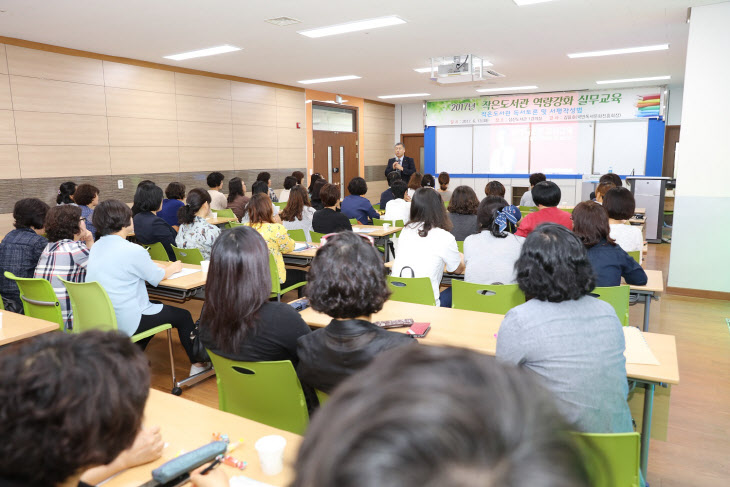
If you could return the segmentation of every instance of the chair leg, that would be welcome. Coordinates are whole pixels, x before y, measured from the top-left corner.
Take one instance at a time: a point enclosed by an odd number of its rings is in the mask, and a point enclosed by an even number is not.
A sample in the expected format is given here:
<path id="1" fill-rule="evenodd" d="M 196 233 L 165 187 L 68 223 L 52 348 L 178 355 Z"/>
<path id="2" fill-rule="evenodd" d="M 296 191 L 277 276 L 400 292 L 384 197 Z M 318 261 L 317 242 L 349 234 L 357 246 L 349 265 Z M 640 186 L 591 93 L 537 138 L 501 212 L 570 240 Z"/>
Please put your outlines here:
<path id="1" fill-rule="evenodd" d="M 170 361 L 171 371 L 172 386 L 173 394 L 177 387 L 176 378 L 174 358 L 173 352 L 172 339 L 172 330 L 168 329 L 167 331 L 168 345 Z"/>

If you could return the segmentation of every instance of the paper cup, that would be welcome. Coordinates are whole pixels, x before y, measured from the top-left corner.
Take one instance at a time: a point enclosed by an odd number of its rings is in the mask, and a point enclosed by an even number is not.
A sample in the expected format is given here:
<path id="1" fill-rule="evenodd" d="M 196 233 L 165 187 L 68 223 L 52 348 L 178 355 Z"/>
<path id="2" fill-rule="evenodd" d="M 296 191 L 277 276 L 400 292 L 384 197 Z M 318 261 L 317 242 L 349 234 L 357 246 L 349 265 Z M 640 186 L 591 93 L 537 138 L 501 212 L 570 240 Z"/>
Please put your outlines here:
<path id="1" fill-rule="evenodd" d="M 203 273 L 207 273 L 209 269 L 210 263 L 210 261 L 208 260 L 202 260 L 200 266 L 201 264 L 201 269 Z"/>
<path id="2" fill-rule="evenodd" d="M 271 476 L 279 474 L 283 471 L 283 455 L 286 444 L 286 439 L 279 435 L 265 436 L 256 441 L 255 448 L 258 453 L 261 466 L 263 473 Z"/>
<path id="3" fill-rule="evenodd" d="M 383 225 L 382 225 L 385 230 L 388 230 L 391 225 L 390 223 L 383 223 Z"/>

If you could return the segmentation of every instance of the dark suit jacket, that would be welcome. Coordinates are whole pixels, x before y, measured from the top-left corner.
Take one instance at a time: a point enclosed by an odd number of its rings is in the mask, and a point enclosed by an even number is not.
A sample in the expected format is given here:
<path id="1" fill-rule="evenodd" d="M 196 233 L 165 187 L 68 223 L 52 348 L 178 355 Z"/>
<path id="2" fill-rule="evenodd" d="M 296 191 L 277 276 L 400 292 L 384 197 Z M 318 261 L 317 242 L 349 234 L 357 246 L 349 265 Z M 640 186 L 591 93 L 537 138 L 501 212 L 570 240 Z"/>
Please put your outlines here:
<path id="1" fill-rule="evenodd" d="M 177 233 L 170 225 L 161 218 L 150 212 L 141 212 L 133 217 L 135 237 L 138 243 L 148 245 L 158 242 L 162 243 L 171 261 L 175 261 L 176 259 L 171 246 L 175 244 L 175 240 Z"/>
<path id="2" fill-rule="evenodd" d="M 406 183 L 409 181 L 411 175 L 416 172 L 415 162 L 411 157 L 404 156 L 402 161 L 403 171 L 401 172 L 402 178 Z M 390 172 L 394 171 L 393 166 L 396 160 L 395 156 L 394 158 L 389 159 L 387 167 L 385 173 L 386 179 Z"/>
<path id="3" fill-rule="evenodd" d="M 316 389 L 329 393 L 343 380 L 368 365 L 377 354 L 389 349 L 402 346 L 412 346 L 418 342 L 404 334 L 384 330 L 367 321 L 353 319 L 345 320 L 333 319 L 328 326 L 298 338 L 297 353 L 299 360 L 297 374 L 302 382 Z"/>

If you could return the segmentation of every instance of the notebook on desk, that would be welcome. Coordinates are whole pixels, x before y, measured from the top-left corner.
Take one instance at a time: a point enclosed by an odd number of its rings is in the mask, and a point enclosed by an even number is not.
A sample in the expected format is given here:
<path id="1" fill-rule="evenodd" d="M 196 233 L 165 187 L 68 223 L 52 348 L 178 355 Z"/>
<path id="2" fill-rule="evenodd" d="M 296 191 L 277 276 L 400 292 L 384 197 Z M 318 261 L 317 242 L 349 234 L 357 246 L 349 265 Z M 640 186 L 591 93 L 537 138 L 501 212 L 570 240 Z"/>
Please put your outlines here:
<path id="1" fill-rule="evenodd" d="M 627 364 L 661 365 L 647 343 L 640 329 L 632 326 L 624 326 L 623 329 L 625 340 L 625 349 L 624 353 Z"/>

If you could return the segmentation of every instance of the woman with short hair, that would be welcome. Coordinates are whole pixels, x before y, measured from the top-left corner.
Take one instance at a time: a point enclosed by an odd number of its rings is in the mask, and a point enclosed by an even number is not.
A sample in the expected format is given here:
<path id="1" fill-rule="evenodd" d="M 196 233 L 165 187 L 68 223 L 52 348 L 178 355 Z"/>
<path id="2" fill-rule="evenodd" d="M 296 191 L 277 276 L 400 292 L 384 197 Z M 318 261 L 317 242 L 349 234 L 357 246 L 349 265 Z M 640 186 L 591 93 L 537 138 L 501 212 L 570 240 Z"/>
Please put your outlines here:
<path id="1" fill-rule="evenodd" d="M 212 246 L 221 233 L 219 228 L 209 223 L 206 218 L 210 211 L 211 197 L 208 191 L 202 188 L 196 188 L 190 191 L 185 205 L 181 207 L 178 213 L 178 219 L 180 223 L 179 231 L 175 240 L 175 244 L 178 248 L 187 249 L 199 249 L 205 261 L 210 258 Z"/>
<path id="2" fill-rule="evenodd" d="M 82 209 L 82 218 L 84 218 L 87 228 L 93 235 L 96 235 L 96 229 L 93 223 L 93 211 L 99 203 L 99 189 L 93 185 L 84 183 L 77 186 L 76 190 L 74 193 L 74 202 Z"/>
<path id="3" fill-rule="evenodd" d="M 292 188 L 298 185 L 297 178 L 292 175 L 285 177 L 283 185 L 285 187 L 281 191 L 279 195 L 279 202 L 287 202 Z"/>
<path id="4" fill-rule="evenodd" d="M 341 211 L 351 219 L 355 219 L 360 223 L 366 225 L 372 225 L 372 218 L 380 218 L 380 214 L 375 210 L 370 202 L 364 196 L 368 190 L 367 184 L 363 178 L 359 177 L 355 177 L 348 183 L 348 191 L 350 194 L 343 199 L 341 205 Z"/>
<path id="5" fill-rule="evenodd" d="M 453 225 L 451 232 L 457 241 L 463 241 L 469 236 L 478 232 L 477 213 L 480 204 L 475 192 L 470 186 L 462 185 L 455 188 L 448 206 L 449 217 Z"/>
<path id="6" fill-rule="evenodd" d="M 138 188 L 135 194 L 135 198 L 134 202 L 139 212 L 133 217 L 135 238 L 137 242 L 143 245 L 150 245 L 160 242 L 166 250 L 169 260 L 174 261 L 176 258 L 172 247 L 175 243 L 177 235 L 177 231 L 163 219 L 156 214 L 162 209 L 163 197 L 163 191 L 158 185 L 145 185 Z"/>
<path id="7" fill-rule="evenodd" d="M 60 304 L 65 330 L 73 330 L 73 319 L 70 298 L 61 279 L 77 283 L 85 281 L 89 253 L 94 241 L 93 235 L 86 229 L 85 224 L 81 216 L 81 209 L 74 205 L 62 205 L 51 208 L 47 213 L 45 229 L 49 243 L 42 252 L 33 277 L 47 279 L 51 284 Z"/>
<path id="8" fill-rule="evenodd" d="M 375 248 L 371 237 L 350 232 L 344 232 L 323 236 L 323 242 L 311 264 L 306 292 L 313 310 L 329 315 L 333 320 L 325 327 L 298 339 L 299 364 L 296 370 L 302 382 L 316 389 L 329 393 L 343 380 L 367 365 L 378 353 L 391 348 L 411 345 L 417 342 L 406 335 L 385 330 L 371 323 L 371 316 L 381 310 L 390 293 L 387 284 L 381 256 Z"/>
<path id="9" fill-rule="evenodd" d="M 407 194 L 408 196 L 407 201 L 412 198 L 415 191 L 421 188 L 421 182 L 424 174 L 418 172 L 414 172 L 410 177 L 407 184 L 408 189 Z"/>
<path id="10" fill-rule="evenodd" d="M 163 201 L 161 210 L 157 212 L 157 216 L 163 219 L 169 225 L 176 230 L 179 224 L 177 217 L 178 210 L 185 204 L 186 188 L 184 184 L 176 182 L 169 183 L 164 192 L 166 197 Z"/>
<path id="11" fill-rule="evenodd" d="M 543 223 L 530 233 L 523 244 L 520 256 L 516 264 L 517 282 L 528 301 L 508 311 L 500 327 L 497 342 L 496 355 L 499 360 L 530 369 L 542 378 L 541 382 L 556 396 L 558 407 L 565 419 L 579 431 L 594 433 L 633 432 L 632 418 L 627 403 L 628 388 L 624 355 L 625 345 L 621 324 L 612 305 L 589 295 L 595 286 L 595 275 L 583 243 L 568 229 L 556 223 Z"/>
<path id="12" fill-rule="evenodd" d="M 486 184 L 485 189 L 485 196 L 496 196 L 504 199 L 506 193 L 506 189 L 502 183 L 498 181 L 491 181 Z"/>
<path id="13" fill-rule="evenodd" d="M 323 207 L 315 212 L 312 219 L 312 229 L 316 232 L 326 234 L 348 230 L 352 230 L 352 226 L 347 216 L 343 213 L 337 210 L 337 206 L 340 200 L 340 190 L 337 186 L 329 184 L 324 184 L 319 192 Z"/>
<path id="14" fill-rule="evenodd" d="M 287 198 L 287 205 L 283 211 L 279 215 L 286 230 L 295 230 L 300 229 L 304 231 L 307 243 L 311 241 L 310 231 L 312 230 L 312 221 L 315 210 L 311 207 L 306 189 L 301 186 L 294 186 L 291 190 Z"/>

